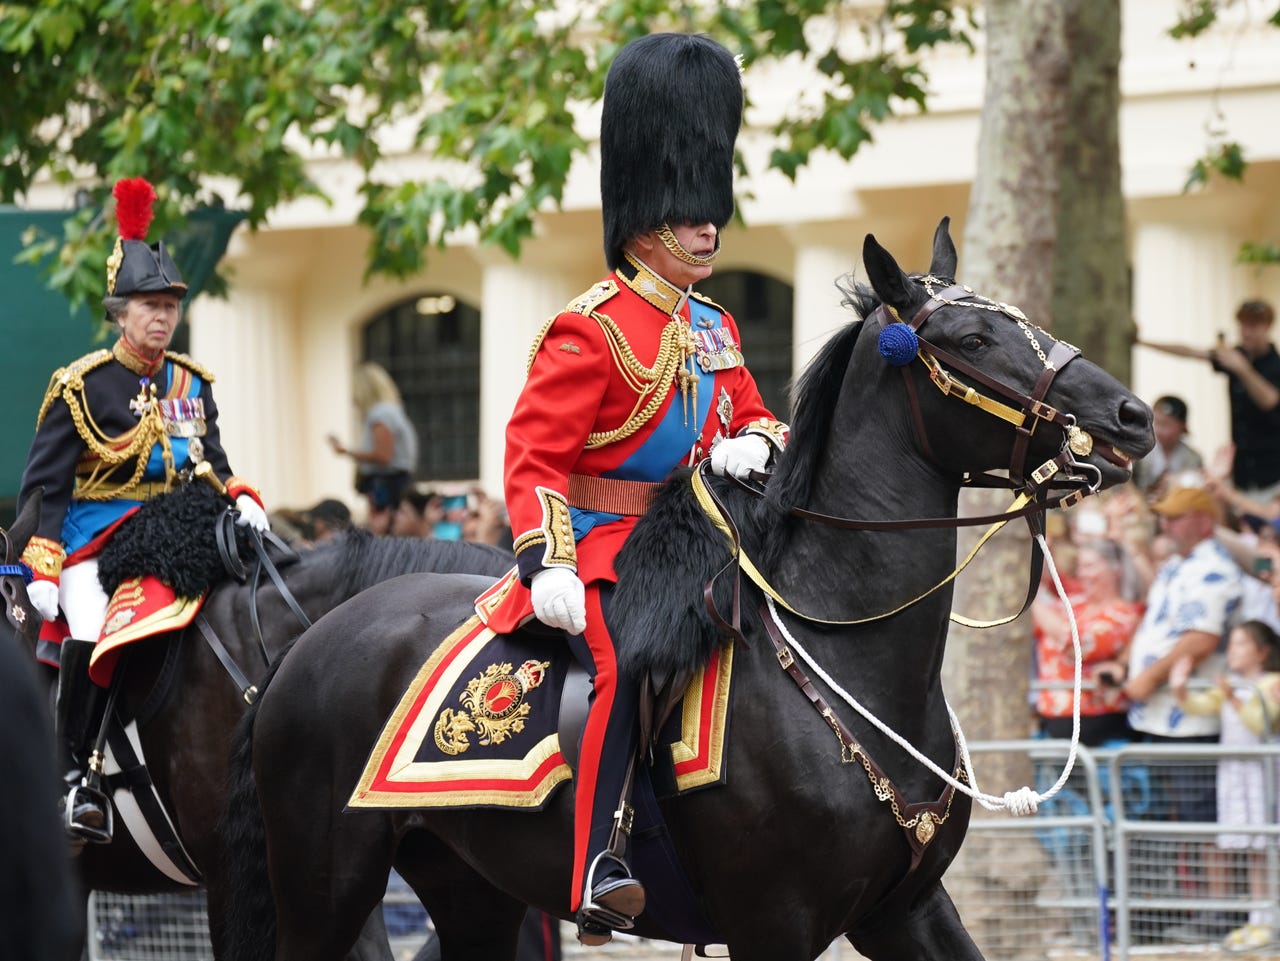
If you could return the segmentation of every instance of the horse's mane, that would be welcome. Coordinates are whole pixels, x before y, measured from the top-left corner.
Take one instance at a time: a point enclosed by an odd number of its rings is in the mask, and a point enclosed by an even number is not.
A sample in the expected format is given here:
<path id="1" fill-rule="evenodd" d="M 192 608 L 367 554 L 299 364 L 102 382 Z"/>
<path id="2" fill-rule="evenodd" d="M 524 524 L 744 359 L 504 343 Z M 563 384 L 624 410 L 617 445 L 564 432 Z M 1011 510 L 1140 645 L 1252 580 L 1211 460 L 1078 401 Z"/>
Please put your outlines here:
<path id="1" fill-rule="evenodd" d="M 512 552 L 495 546 L 473 542 L 418 538 L 380 537 L 362 529 L 350 529 L 337 536 L 333 541 L 318 546 L 311 552 L 316 558 L 332 556 L 342 578 L 337 585 L 340 596 L 352 596 L 377 583 L 402 574 L 421 572 L 450 572 L 484 574 L 497 577 L 509 570 L 514 563 Z"/>
<path id="2" fill-rule="evenodd" d="M 847 275 L 836 282 L 843 295 L 842 304 L 852 309 L 859 317 L 844 326 L 820 349 L 793 385 L 791 392 L 793 413 L 790 425 L 790 437 L 801 442 L 791 444 L 781 458 L 769 483 L 767 497 L 770 502 L 783 508 L 806 503 L 809 499 L 812 481 L 832 428 L 835 406 L 832 401 L 840 389 L 865 318 L 881 303 L 873 292 Z"/>
<path id="3" fill-rule="evenodd" d="M 610 610 L 610 627 L 617 647 L 620 669 L 635 676 L 650 670 L 662 672 L 695 668 L 704 664 L 723 636 L 704 605 L 703 588 L 731 558 L 726 540 L 697 503 L 689 480 L 688 469 L 674 472 L 615 558 L 618 580 Z M 767 565 L 787 536 L 786 507 L 808 502 L 812 480 L 833 426 L 835 396 L 839 395 L 864 318 L 880 303 L 873 292 L 846 279 L 838 283 L 848 305 L 859 315 L 835 334 L 809 364 L 793 391 L 792 440 L 768 484 L 764 500 L 724 479 L 707 480 L 726 513 L 735 519 L 744 549 Z M 739 610 L 744 633 L 757 621 L 758 590 L 744 580 Z M 732 607 L 733 573 L 727 572 L 714 586 L 715 603 L 721 616 L 728 617 Z"/>

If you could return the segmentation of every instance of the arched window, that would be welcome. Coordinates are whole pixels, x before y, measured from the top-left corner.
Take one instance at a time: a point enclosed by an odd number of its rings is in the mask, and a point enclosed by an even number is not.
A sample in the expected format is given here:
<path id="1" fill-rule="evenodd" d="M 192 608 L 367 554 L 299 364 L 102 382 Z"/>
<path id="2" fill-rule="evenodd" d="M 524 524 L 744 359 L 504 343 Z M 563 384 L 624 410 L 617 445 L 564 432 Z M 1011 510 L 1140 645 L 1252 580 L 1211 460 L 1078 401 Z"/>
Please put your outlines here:
<path id="1" fill-rule="evenodd" d="M 430 293 L 400 301 L 369 321 L 363 329 L 364 360 L 378 363 L 387 370 L 401 391 L 407 414 L 418 431 L 420 452 L 417 478 L 424 480 L 466 480 L 479 476 L 478 438 L 480 426 L 480 311 L 448 294 Z"/>
<path id="2" fill-rule="evenodd" d="M 787 390 L 792 372 L 793 289 L 790 285 L 753 271 L 730 270 L 716 273 L 697 284 L 697 290 L 718 303 L 733 316 L 742 338 L 746 362 L 766 404 L 776 417 L 785 421 L 791 419 Z"/>

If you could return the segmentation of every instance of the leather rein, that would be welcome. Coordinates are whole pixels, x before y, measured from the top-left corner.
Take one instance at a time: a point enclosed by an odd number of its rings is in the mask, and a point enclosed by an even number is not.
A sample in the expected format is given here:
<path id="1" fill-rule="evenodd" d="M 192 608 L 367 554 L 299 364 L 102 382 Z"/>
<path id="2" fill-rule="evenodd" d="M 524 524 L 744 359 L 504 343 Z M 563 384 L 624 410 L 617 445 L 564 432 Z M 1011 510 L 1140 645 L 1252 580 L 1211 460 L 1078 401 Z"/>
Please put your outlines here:
<path id="1" fill-rule="evenodd" d="M 268 544 L 289 559 L 297 559 L 297 553 L 269 529 L 260 532 L 253 528 L 248 529 L 249 540 L 255 555 L 251 574 L 236 546 L 235 527 L 240 512 L 229 506 L 220 516 L 215 526 L 215 536 L 220 557 L 228 574 L 241 583 L 249 582 L 249 610 L 258 646 L 266 666 L 270 666 L 273 656 L 267 647 L 259 616 L 257 597 L 258 588 L 264 571 L 276 586 L 281 596 L 304 630 L 312 624 L 281 576 L 267 549 Z M 258 688 L 250 682 L 214 630 L 202 610 L 196 617 L 196 624 L 208 645 L 239 690 L 246 704 L 252 704 L 258 695 Z"/>

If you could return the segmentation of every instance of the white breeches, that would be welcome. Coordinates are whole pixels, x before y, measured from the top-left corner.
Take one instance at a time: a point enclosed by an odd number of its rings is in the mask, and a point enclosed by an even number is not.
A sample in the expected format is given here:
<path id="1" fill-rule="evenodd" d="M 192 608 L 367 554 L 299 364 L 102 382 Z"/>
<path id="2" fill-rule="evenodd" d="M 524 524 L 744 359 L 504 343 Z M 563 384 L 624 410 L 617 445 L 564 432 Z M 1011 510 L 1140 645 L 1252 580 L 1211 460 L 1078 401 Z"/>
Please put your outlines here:
<path id="1" fill-rule="evenodd" d="M 103 626 L 109 601 L 98 580 L 98 564 L 96 557 L 64 568 L 60 580 L 59 600 L 65 616 L 70 636 L 82 640 L 97 641 Z"/>

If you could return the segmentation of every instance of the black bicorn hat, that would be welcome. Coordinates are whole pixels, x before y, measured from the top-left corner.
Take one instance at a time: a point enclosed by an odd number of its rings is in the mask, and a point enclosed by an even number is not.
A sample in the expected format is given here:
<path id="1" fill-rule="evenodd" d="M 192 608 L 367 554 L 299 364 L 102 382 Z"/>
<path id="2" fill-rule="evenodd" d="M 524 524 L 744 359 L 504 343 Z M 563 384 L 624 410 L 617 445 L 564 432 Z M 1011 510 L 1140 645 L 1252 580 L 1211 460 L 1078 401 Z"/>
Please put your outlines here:
<path id="1" fill-rule="evenodd" d="M 153 206 L 156 196 L 153 186 L 142 177 L 119 180 L 112 191 L 116 201 L 116 217 L 120 233 L 107 262 L 107 295 L 112 296 L 125 296 L 138 293 L 167 292 L 184 298 L 189 289 L 163 243 L 147 244 L 145 237 L 153 216 Z"/>
<path id="2" fill-rule="evenodd" d="M 743 112 L 743 90 L 738 62 L 723 46 L 702 34 L 658 33 L 633 40 L 620 51 L 606 76 L 601 125 L 601 194 L 606 259 L 610 270 L 622 263 L 624 246 L 631 237 L 663 225 L 713 223 L 721 229 L 733 216 L 733 156 Z"/>

